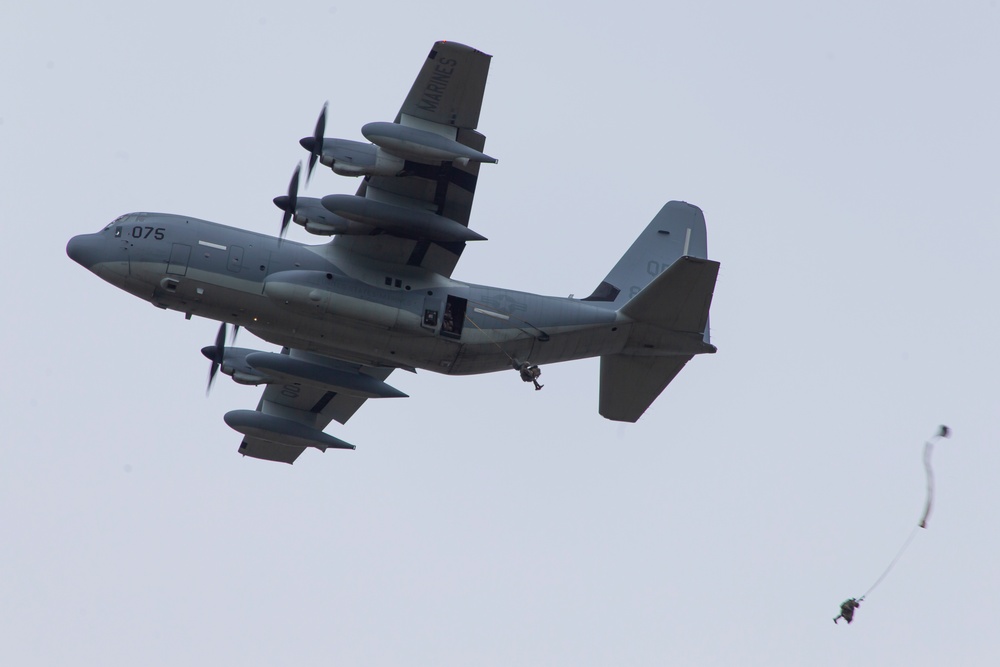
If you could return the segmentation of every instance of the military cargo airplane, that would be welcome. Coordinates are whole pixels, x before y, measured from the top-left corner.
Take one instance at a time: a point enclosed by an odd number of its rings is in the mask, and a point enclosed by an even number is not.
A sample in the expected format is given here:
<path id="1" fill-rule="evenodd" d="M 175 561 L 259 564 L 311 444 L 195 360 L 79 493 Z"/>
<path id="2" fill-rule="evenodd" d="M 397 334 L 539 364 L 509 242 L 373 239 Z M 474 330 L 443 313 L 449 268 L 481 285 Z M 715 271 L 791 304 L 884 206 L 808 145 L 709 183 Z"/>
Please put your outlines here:
<path id="1" fill-rule="evenodd" d="M 394 369 L 421 369 L 448 374 L 474 374 L 513 369 L 539 390 L 540 364 L 601 356 L 599 414 L 610 419 L 634 423 L 694 355 L 717 351 L 710 342 L 708 319 L 719 263 L 708 259 L 705 220 L 700 208 L 674 200 L 665 205 L 591 295 L 581 299 L 551 297 L 455 281 L 450 277 L 467 243 L 486 239 L 468 227 L 480 166 L 498 161 L 483 152 L 486 137 L 476 132 L 491 56 L 455 42 L 436 42 L 393 122 L 371 122 L 361 129 L 366 142 L 325 138 L 325 105 L 312 135 L 299 142 L 309 154 L 307 178 L 318 162 L 340 175 L 362 178 L 356 195 L 332 194 L 319 199 L 299 196 L 300 162 L 285 194 L 274 199 L 283 214 L 278 238 L 182 215 L 141 212 L 119 216 L 97 233 L 75 236 L 67 243 L 68 256 L 108 282 L 160 308 L 222 321 L 215 343 L 201 350 L 210 360 L 209 388 L 218 370 L 240 384 L 266 385 L 256 410 L 233 410 L 223 417 L 243 438 L 238 452 L 256 458 L 292 464 L 305 449 L 355 449 L 352 445 L 323 431 L 333 419 L 344 425 L 367 399 L 406 396 L 385 382 Z M 228 326 L 241 327 L 282 349 L 278 353 L 226 345 Z M 283 239 L 292 219 L 314 235 L 333 237 L 327 244 L 307 245 Z"/>

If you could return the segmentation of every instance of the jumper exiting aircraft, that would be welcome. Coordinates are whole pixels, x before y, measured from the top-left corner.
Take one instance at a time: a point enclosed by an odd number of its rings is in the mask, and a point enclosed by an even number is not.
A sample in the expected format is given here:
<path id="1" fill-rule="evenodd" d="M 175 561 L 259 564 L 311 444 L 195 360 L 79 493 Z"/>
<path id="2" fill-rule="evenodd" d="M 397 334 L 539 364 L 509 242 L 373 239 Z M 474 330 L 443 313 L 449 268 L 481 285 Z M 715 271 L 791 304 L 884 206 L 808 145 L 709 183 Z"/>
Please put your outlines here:
<path id="1" fill-rule="evenodd" d="M 421 369 L 448 374 L 474 374 L 513 369 L 538 389 L 539 364 L 601 356 L 599 413 L 610 420 L 635 422 L 693 356 L 716 351 L 709 338 L 708 315 L 720 263 L 708 260 L 705 222 L 701 209 L 683 202 L 668 202 L 589 297 L 581 299 L 552 297 L 459 282 L 450 277 L 467 242 L 486 240 L 467 226 L 481 165 L 498 161 L 483 152 L 486 137 L 476 132 L 491 56 L 452 41 L 435 43 L 394 121 L 367 123 L 361 130 L 367 142 L 325 138 L 326 106 L 312 135 L 299 142 L 310 153 L 308 175 L 319 161 L 341 176 L 363 177 L 356 195 L 334 194 L 318 199 L 298 196 L 300 167 L 295 170 L 287 194 L 273 200 L 284 213 L 278 238 L 176 214 L 133 213 L 120 216 L 98 233 L 72 237 L 66 248 L 69 257 L 110 283 L 161 308 L 221 321 L 216 343 L 201 350 L 212 362 L 209 385 L 219 370 L 241 384 L 266 386 L 256 410 L 233 410 L 224 416 L 226 423 L 244 436 L 238 452 L 259 459 L 293 463 L 306 448 L 355 449 L 323 430 L 333 420 L 344 424 L 368 399 L 406 396 L 385 382 L 394 369 Z M 280 353 L 226 346 L 227 325 L 241 327 L 282 348 Z M 315 235 L 334 237 L 327 243 L 309 246 L 282 239 L 291 219 Z"/>

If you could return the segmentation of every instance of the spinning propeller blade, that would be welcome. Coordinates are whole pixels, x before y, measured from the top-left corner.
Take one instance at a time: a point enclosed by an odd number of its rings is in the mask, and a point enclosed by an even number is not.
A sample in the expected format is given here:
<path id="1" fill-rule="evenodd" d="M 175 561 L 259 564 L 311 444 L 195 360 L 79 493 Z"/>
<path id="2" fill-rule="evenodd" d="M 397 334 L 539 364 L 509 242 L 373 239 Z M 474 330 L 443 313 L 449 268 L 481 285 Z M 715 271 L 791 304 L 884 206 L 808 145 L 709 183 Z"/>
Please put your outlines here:
<path id="1" fill-rule="evenodd" d="M 273 201 L 276 206 L 284 211 L 281 224 L 279 239 L 283 239 L 287 231 L 288 225 L 296 210 L 301 166 L 301 161 L 297 166 L 290 181 L 287 194 L 274 198 Z"/>
<path id="2" fill-rule="evenodd" d="M 317 121 L 311 141 L 306 139 L 302 140 L 301 145 L 310 151 L 310 155 L 307 173 L 307 184 L 311 178 L 316 163 L 322 152 L 323 142 L 325 132 L 326 118 L 328 102 L 325 102 Z"/>
<path id="3" fill-rule="evenodd" d="M 215 377 L 224 361 L 226 332 L 226 324 L 224 321 L 220 326 L 216 338 L 214 346 L 202 348 L 202 353 L 212 361 L 210 369 L 206 391 L 206 395 L 208 395 L 214 382 Z"/>

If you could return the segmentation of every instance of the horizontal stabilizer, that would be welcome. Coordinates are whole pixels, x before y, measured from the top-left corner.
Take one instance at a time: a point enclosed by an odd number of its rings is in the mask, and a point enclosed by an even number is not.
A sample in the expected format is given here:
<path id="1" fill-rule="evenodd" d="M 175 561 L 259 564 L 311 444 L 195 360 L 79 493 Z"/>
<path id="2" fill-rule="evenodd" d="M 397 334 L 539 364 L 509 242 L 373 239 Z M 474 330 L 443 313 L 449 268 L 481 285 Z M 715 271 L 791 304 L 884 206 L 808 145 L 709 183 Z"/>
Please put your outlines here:
<path id="1" fill-rule="evenodd" d="M 685 256 L 680 257 L 620 309 L 621 313 L 635 321 L 674 331 L 694 333 L 702 333 L 706 330 L 712 298 L 720 264 L 710 260 Z"/>
<path id="2" fill-rule="evenodd" d="M 633 423 L 637 421 L 649 406 L 681 370 L 692 356 L 673 356 L 655 357 L 618 354 L 601 356 L 599 412 L 606 419 Z"/>

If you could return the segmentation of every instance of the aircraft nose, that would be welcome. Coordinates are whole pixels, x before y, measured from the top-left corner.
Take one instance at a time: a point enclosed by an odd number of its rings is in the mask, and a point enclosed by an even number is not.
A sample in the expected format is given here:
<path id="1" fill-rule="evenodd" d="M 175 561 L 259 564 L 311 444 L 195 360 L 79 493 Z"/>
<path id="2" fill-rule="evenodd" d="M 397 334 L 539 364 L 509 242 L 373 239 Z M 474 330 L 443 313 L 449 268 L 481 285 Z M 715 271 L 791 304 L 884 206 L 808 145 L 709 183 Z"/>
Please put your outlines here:
<path id="1" fill-rule="evenodd" d="M 100 239 L 95 239 L 93 235 L 80 235 L 72 237 L 67 244 L 66 249 L 67 255 L 73 260 L 86 268 L 91 269 L 99 260 L 100 244 Z"/>

